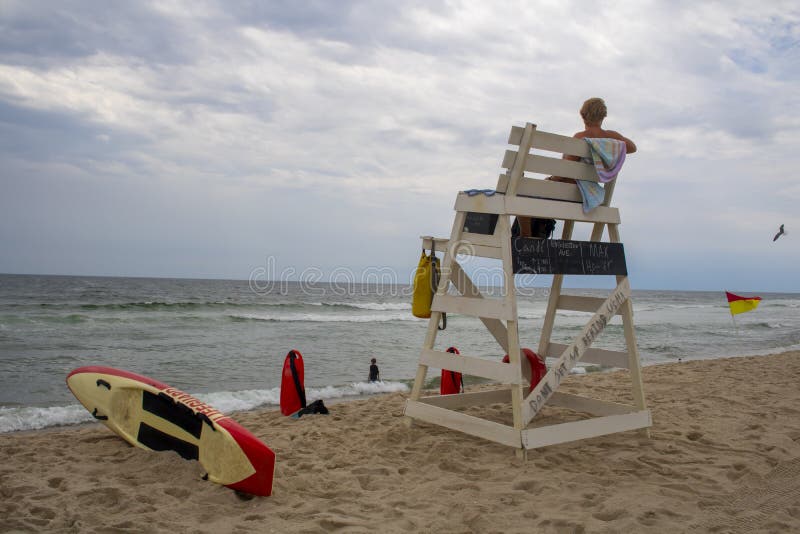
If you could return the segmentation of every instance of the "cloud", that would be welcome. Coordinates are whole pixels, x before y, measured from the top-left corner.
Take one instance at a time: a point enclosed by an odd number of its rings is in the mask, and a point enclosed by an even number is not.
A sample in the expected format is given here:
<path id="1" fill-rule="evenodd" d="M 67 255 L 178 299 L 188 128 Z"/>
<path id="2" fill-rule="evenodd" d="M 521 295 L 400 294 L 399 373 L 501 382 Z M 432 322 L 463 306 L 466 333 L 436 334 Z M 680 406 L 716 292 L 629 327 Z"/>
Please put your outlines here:
<path id="1" fill-rule="evenodd" d="M 166 17 L 145 2 L 126 3 L 117 5 L 101 4 L 77 0 L 65 0 L 55 4 L 39 0 L 9 0 L 4 2 L 0 23 L 0 48 L 4 61 L 19 65 L 46 68 L 54 61 L 72 63 L 101 52 L 109 54 L 164 63 L 179 63 L 193 57 L 193 47 L 189 46 L 191 34 L 180 27 L 180 18 Z"/>
<path id="2" fill-rule="evenodd" d="M 75 250 L 72 272 L 89 272 L 101 257 L 105 274 L 130 274 L 130 263 L 108 260 L 108 235 L 88 228 L 98 226 L 168 262 L 140 262 L 135 273 L 243 277 L 269 250 L 296 264 L 410 266 L 419 234 L 449 234 L 454 192 L 468 187 L 491 187 L 496 180 L 510 125 L 533 121 L 543 130 L 569 134 L 581 129 L 577 111 L 584 98 L 603 95 L 610 108 L 607 126 L 633 137 L 640 149 L 626 164 L 617 193 L 624 219 L 623 236 L 641 252 L 661 259 L 673 285 L 679 285 L 677 260 L 655 243 L 670 242 L 671 250 L 708 251 L 709 243 L 725 259 L 747 249 L 743 237 L 757 239 L 717 211 L 752 212 L 762 226 L 773 227 L 771 218 L 790 221 L 800 197 L 793 175 L 793 158 L 800 131 L 800 121 L 789 111 L 798 107 L 798 42 L 800 11 L 792 2 L 772 2 L 754 11 L 749 3 L 626 2 L 588 7 L 577 2 L 225 2 L 163 2 L 98 5 L 92 2 L 5 2 L 0 18 L 0 142 L 0 184 L 13 194 L 2 197 L 3 246 L 28 250 L 26 258 L 0 260 L 0 271 L 60 272 L 44 250 L 29 243 L 46 240 L 54 222 L 66 255 Z M 159 224 L 130 227 L 135 213 L 109 184 L 149 206 L 148 217 Z M 656 288 L 664 279 L 657 261 L 640 280 Z M 82 220 L 56 215 L 58 204 L 82 206 Z M 192 243 L 193 256 L 207 259 L 205 271 L 196 259 L 180 267 L 184 243 Z M 43 223 L 38 226 L 16 208 L 24 200 Z M 59 184 L 57 199 L 47 197 L 51 182 Z M 770 263 L 768 273 L 788 273 L 781 265 Z M 717 284 L 714 276 L 704 275 L 696 284 Z M 380 235 L 392 235 L 392 247 L 382 245 Z M 306 250 L 324 250 L 324 262 Z M 102 197 L 105 206 L 85 200 Z M 780 287 L 797 289 L 796 281 Z"/>

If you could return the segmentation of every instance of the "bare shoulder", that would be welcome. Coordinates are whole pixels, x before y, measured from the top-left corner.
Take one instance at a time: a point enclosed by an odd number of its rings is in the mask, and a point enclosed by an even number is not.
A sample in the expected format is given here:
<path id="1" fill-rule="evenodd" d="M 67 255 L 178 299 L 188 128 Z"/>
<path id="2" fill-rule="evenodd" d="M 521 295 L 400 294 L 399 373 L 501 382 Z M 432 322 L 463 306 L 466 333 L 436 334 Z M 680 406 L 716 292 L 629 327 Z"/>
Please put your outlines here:
<path id="1" fill-rule="evenodd" d="M 623 141 L 627 140 L 626 139 L 623 135 L 616 131 L 610 130 L 605 130 L 606 137 L 617 139 Z"/>

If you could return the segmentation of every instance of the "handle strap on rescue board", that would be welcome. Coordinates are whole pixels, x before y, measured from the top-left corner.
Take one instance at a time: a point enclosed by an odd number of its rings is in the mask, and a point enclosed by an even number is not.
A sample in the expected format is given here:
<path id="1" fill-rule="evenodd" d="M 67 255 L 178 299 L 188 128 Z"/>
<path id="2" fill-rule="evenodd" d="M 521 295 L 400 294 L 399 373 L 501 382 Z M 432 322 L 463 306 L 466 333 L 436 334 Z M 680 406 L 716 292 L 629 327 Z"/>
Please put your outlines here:
<path id="1" fill-rule="evenodd" d="M 301 403 L 301 407 L 304 408 L 306 407 L 306 401 L 305 392 L 303 387 L 300 383 L 298 373 L 295 365 L 295 361 L 297 354 L 295 350 L 291 350 L 289 354 L 290 358 L 289 362 L 293 380 L 297 393 Z"/>

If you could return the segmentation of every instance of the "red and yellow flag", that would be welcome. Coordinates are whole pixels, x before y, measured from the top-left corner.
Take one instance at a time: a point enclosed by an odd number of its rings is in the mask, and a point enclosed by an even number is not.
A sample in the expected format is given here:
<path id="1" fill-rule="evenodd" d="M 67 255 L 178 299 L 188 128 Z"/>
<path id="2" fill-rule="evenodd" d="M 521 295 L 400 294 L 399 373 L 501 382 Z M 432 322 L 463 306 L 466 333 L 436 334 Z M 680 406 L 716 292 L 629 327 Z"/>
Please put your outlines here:
<path id="1" fill-rule="evenodd" d="M 757 308 L 758 304 L 762 300 L 761 297 L 744 297 L 736 295 L 726 291 L 726 295 L 729 305 L 731 314 L 733 315 L 751 311 Z"/>

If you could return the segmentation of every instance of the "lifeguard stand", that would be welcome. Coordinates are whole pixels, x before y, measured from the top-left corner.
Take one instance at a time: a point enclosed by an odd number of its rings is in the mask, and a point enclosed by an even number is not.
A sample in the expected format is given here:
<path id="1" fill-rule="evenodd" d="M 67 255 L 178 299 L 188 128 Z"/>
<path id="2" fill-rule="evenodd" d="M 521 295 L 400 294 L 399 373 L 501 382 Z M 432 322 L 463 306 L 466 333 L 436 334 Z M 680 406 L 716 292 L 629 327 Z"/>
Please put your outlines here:
<path id="1" fill-rule="evenodd" d="M 444 250 L 441 276 L 421 353 L 414 385 L 404 412 L 409 422 L 418 419 L 516 448 L 520 457 L 529 449 L 651 426 L 651 416 L 645 402 L 634 325 L 629 283 L 618 227 L 620 223 L 619 209 L 610 206 L 616 180 L 605 185 L 604 203 L 590 212 L 584 214 L 577 185 L 527 177 L 526 173 L 551 175 L 598 182 L 594 165 L 562 159 L 562 154 L 591 157 L 586 141 L 536 130 L 535 124 L 527 123 L 525 127 L 512 127 L 508 143 L 515 148 L 506 151 L 495 195 L 458 193 L 455 205 L 456 215 L 449 240 L 423 236 L 423 249 Z M 540 382 L 527 394 L 531 369 L 526 370 L 521 356 L 514 274 L 523 272 L 554 275 L 538 347 L 539 355 L 557 359 Z M 469 355 L 456 355 L 434 349 L 440 317 L 443 312 L 478 317 L 509 357 L 509 364 Z M 578 361 L 630 370 L 634 406 L 556 392 L 562 380 Z M 502 386 L 491 390 L 443 396 L 420 397 L 429 366 L 494 380 Z M 456 255 L 469 255 L 503 260 L 504 295 L 500 298 L 483 295 L 457 261 Z M 562 294 L 563 276 L 570 274 L 615 274 L 617 285 L 606 299 Z M 564 220 L 562 240 L 546 240 L 511 236 L 511 218 L 515 216 Z M 579 335 L 568 345 L 550 342 L 557 310 L 583 311 L 593 314 Z M 527 427 L 546 403 L 589 414 L 593 418 L 533 428 Z M 622 317 L 626 351 L 595 349 L 589 347 L 615 314 Z M 494 403 L 511 403 L 513 427 L 458 411 L 463 408 Z M 480 234 L 464 227 L 469 217 L 493 220 L 496 215 L 496 225 Z M 576 221 L 593 224 L 590 241 L 570 241 Z M 607 225 L 609 242 L 600 242 Z M 459 294 L 448 293 L 451 282 Z"/>

